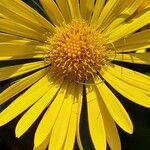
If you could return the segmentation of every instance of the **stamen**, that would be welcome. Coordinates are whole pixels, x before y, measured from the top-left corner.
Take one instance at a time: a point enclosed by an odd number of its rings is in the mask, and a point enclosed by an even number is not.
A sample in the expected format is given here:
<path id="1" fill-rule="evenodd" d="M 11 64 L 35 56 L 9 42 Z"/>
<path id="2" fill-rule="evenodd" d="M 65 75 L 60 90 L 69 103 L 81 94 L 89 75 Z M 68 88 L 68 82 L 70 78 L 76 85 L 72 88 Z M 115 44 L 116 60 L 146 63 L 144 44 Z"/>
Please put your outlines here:
<path id="1" fill-rule="evenodd" d="M 49 49 L 49 58 L 48 60 L 52 67 L 53 71 L 56 76 L 65 77 L 66 79 L 75 81 L 82 82 L 85 80 L 88 80 L 95 75 L 96 75 L 97 70 L 100 70 L 103 65 L 107 62 L 107 59 L 109 51 L 106 46 L 106 42 L 101 33 L 96 30 L 96 28 L 92 27 L 85 22 L 80 20 L 81 21 L 73 21 L 69 24 L 62 26 L 64 27 L 57 28 L 57 32 L 51 37 L 48 37 Z"/>

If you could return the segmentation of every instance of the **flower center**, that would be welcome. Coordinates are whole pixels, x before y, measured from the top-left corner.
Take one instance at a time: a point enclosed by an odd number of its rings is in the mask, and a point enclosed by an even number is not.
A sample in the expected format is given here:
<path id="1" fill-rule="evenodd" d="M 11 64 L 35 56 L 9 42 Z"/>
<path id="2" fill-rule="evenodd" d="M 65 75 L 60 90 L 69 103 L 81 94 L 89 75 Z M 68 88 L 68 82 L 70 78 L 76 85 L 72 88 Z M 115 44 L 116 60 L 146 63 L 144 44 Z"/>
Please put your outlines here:
<path id="1" fill-rule="evenodd" d="M 82 82 L 85 80 L 89 80 L 92 77 L 97 73 L 97 70 L 100 70 L 102 66 L 106 63 L 108 52 L 107 48 L 106 47 L 106 42 L 99 31 L 98 31 L 94 28 L 88 25 L 86 22 L 82 21 L 72 21 L 71 23 L 62 27 L 57 28 L 57 31 L 54 36 L 49 38 L 48 41 L 50 45 L 49 60 L 52 68 L 54 72 L 55 76 L 59 76 L 64 77 L 70 80 Z"/>

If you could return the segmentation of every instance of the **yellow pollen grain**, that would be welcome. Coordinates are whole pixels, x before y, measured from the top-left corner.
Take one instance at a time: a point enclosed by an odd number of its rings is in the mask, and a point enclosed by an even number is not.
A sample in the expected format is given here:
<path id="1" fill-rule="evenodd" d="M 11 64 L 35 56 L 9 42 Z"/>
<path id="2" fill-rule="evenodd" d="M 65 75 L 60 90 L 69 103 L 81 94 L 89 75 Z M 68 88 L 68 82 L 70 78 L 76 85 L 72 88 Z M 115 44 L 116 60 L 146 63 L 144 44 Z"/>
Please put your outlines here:
<path id="1" fill-rule="evenodd" d="M 88 80 L 96 74 L 99 69 L 106 63 L 107 59 L 108 52 L 105 39 L 102 37 L 101 33 L 87 23 L 81 20 L 77 20 L 79 21 L 72 21 L 71 23 L 67 24 L 62 27 L 57 28 L 57 32 L 51 37 L 48 37 L 49 51 L 49 58 L 48 60 L 51 65 L 52 68 L 55 76 L 59 77 L 63 77 L 69 80 L 74 81 L 83 82 L 84 80 Z"/>

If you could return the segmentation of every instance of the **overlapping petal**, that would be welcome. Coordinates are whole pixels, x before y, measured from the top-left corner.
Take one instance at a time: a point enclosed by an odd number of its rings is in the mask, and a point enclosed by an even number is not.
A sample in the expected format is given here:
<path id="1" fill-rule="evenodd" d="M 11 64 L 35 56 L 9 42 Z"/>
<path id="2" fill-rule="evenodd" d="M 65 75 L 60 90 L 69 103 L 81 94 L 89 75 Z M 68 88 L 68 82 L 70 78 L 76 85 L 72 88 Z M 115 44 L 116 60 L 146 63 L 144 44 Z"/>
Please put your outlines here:
<path id="1" fill-rule="evenodd" d="M 146 27 L 150 22 L 150 9 L 148 1 L 140 0 L 127 0 L 125 3 L 124 0 L 59 0 L 40 0 L 39 3 L 47 16 L 48 20 L 41 15 L 35 10 L 20 0 L 0 0 L 0 61 L 2 62 L 28 59 L 29 60 L 35 60 L 28 63 L 4 66 L 0 68 L 0 81 L 4 81 L 13 78 L 15 82 L 0 93 L 0 104 L 4 103 L 16 95 L 20 94 L 9 106 L 0 113 L 0 127 L 12 120 L 20 114 L 26 111 L 19 121 L 16 127 L 16 136 L 19 137 L 23 135 L 37 119 L 40 115 L 44 112 L 36 131 L 34 139 L 34 150 L 53 149 L 60 149 L 69 150 L 73 149 L 74 143 L 76 139 L 80 149 L 84 149 L 80 136 L 80 121 L 81 111 L 84 107 L 82 105 L 85 99 L 87 104 L 88 122 L 91 137 L 95 149 L 106 150 L 107 142 L 112 150 L 121 150 L 121 146 L 116 124 L 129 133 L 133 133 L 133 125 L 127 113 L 118 98 L 111 90 L 112 88 L 128 99 L 138 104 L 150 108 L 150 77 L 136 71 L 114 64 L 117 61 L 124 63 L 146 65 L 150 65 L 150 53 L 145 49 L 150 48 L 150 30 Z M 51 52 L 51 38 L 55 33 L 57 28 L 62 27 L 73 20 L 85 20 L 90 27 L 96 27 L 96 30 L 101 31 L 102 36 L 106 38 L 107 44 L 111 51 L 107 62 L 97 73 L 98 77 L 92 76 L 93 78 L 88 81 L 78 82 L 55 76 L 54 72 L 51 68 L 51 63 L 47 63 L 48 58 L 47 52 Z M 86 98 L 83 100 L 83 86 L 86 90 Z M 18 79 L 14 78 L 24 75 L 25 77 Z M 92 84 L 88 83 L 92 80 Z M 34 59 L 37 58 L 38 62 Z"/>

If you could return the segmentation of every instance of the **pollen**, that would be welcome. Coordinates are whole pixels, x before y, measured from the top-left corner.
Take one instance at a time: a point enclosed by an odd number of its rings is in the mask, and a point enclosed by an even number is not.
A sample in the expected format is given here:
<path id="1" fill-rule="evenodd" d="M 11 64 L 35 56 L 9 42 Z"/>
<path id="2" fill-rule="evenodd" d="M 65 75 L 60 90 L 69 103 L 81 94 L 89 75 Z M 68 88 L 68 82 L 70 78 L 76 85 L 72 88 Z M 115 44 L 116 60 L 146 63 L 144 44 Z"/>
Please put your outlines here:
<path id="1" fill-rule="evenodd" d="M 66 79 L 81 82 L 88 80 L 92 77 L 97 73 L 97 70 L 100 70 L 102 66 L 106 63 L 107 59 L 108 51 L 106 46 L 106 42 L 100 32 L 95 29 L 97 28 L 92 27 L 87 23 L 83 21 L 79 20 L 81 21 L 73 21 L 69 24 L 65 25 L 62 27 L 57 27 L 57 30 L 55 34 L 51 37 L 49 37 L 48 41 L 50 46 L 49 47 L 50 51 L 49 52 L 49 61 L 53 70 L 55 76 L 58 76 L 66 78 Z"/>

